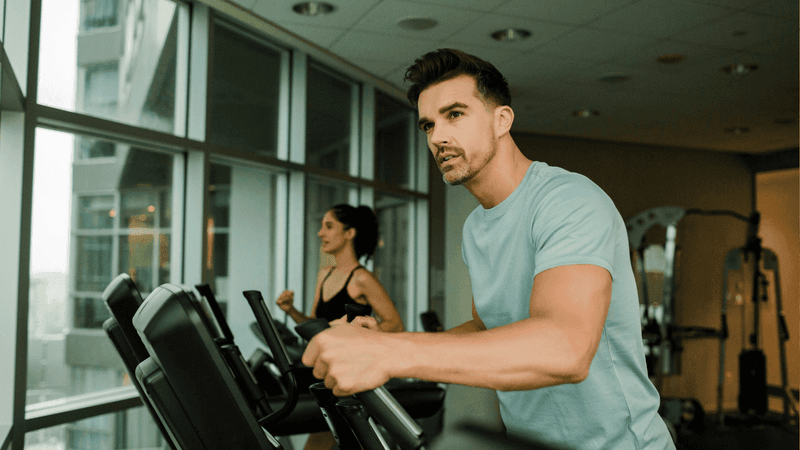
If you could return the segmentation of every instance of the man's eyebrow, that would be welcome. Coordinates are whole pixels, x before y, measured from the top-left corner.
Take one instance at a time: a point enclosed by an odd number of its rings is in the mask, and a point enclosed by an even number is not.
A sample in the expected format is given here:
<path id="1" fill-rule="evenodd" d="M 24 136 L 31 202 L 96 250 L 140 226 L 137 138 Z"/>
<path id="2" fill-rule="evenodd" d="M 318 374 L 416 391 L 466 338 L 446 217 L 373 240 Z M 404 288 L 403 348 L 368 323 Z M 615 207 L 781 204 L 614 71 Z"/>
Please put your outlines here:
<path id="1" fill-rule="evenodd" d="M 443 107 L 438 110 L 438 113 L 441 115 L 453 109 L 460 108 L 464 109 L 468 108 L 468 105 L 459 102 L 455 102 L 451 104 Z M 418 126 L 420 127 L 424 124 L 430 121 L 427 117 L 420 117 L 418 121 Z"/>

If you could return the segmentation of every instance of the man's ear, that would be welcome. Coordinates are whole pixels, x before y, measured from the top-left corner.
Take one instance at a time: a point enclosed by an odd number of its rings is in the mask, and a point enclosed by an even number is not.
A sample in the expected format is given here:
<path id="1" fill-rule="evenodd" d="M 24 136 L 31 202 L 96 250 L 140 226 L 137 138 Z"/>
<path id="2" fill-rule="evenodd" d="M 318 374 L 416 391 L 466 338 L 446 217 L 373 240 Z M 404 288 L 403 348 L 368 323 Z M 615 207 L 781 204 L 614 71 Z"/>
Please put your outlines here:
<path id="1" fill-rule="evenodd" d="M 514 113 L 512 107 L 506 105 L 495 107 L 495 131 L 498 138 L 503 135 L 509 133 L 514 120 Z"/>

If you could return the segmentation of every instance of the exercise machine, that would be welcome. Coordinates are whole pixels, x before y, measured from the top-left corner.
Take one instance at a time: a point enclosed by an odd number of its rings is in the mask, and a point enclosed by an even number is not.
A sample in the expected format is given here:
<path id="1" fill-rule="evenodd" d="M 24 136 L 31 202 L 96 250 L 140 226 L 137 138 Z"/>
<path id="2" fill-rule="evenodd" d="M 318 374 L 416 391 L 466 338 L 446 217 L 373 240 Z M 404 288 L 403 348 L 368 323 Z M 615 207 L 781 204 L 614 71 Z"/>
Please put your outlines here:
<path id="1" fill-rule="evenodd" d="M 314 394 L 298 392 L 294 372 L 296 368 L 281 341 L 280 325 L 273 321 L 259 291 L 244 291 L 243 295 L 250 305 L 266 348 L 258 350 L 246 361 L 234 343 L 233 335 L 209 287 L 205 285 L 191 287 L 168 284 L 157 287 L 143 302 L 132 280 L 124 274 L 114 279 L 106 290 L 107 306 L 114 312 L 107 332 L 134 379 L 139 392 L 171 449 L 235 448 L 276 449 L 283 448 L 276 437 L 322 431 L 330 429 Z M 393 380 L 384 388 L 397 396 L 396 406 L 409 417 L 426 418 L 434 415 L 443 408 L 444 389 L 436 384 L 414 380 Z M 386 445 L 394 445 L 383 428 Z"/>
<path id="2" fill-rule="evenodd" d="M 789 338 L 781 303 L 777 258 L 771 250 L 763 248 L 758 233 L 760 218 L 758 211 L 746 216 L 727 210 L 703 210 L 664 206 L 645 211 L 626 221 L 630 245 L 638 258 L 635 267 L 641 278 L 640 302 L 643 306 L 643 337 L 648 352 L 648 368 L 660 392 L 664 374 L 677 373 L 677 357 L 682 348 L 682 341 L 687 339 L 710 338 L 719 340 L 719 374 L 717 390 L 718 420 L 723 426 L 726 418 L 722 405 L 724 389 L 726 342 L 729 336 L 727 313 L 729 293 L 729 272 L 742 269 L 744 262 L 751 261 L 752 272 L 753 330 L 749 338 L 750 348 L 744 349 L 740 357 L 740 379 L 739 408 L 742 413 L 762 414 L 767 408 L 767 394 L 782 397 L 784 401 L 784 417 L 791 418 L 790 408 L 797 417 L 797 401 L 789 390 L 786 366 L 785 342 Z M 674 322 L 674 289 L 677 225 L 679 221 L 687 215 L 726 216 L 748 223 L 746 246 L 729 251 L 724 259 L 723 295 L 720 313 L 720 329 L 690 326 L 677 326 Z M 782 386 L 778 387 L 767 387 L 765 377 L 766 363 L 759 345 L 759 304 L 766 300 L 766 279 L 763 270 L 773 271 L 775 283 L 777 325 Z M 656 224 L 666 229 L 664 249 L 663 288 L 661 304 L 657 309 L 651 304 L 647 283 L 648 279 L 644 264 L 647 234 Z M 682 406 L 688 403 L 698 406 L 692 399 L 679 399 Z"/>

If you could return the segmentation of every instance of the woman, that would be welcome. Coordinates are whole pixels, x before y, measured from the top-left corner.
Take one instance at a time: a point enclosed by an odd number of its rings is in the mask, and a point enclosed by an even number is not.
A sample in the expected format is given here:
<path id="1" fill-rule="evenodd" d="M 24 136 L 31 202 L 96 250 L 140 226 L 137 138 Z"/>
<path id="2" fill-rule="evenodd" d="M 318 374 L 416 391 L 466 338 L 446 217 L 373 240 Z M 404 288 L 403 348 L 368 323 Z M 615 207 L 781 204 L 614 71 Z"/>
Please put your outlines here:
<path id="1" fill-rule="evenodd" d="M 378 325 L 381 330 L 389 332 L 404 331 L 402 320 L 389 295 L 378 279 L 358 262 L 365 255 L 367 260 L 373 256 L 378 240 L 378 224 L 371 208 L 364 206 L 355 207 L 345 204 L 335 206 L 325 214 L 318 236 L 322 239 L 322 251 L 335 257 L 335 265 L 323 268 L 318 274 L 313 305 L 310 315 L 307 316 L 293 307 L 293 291 L 285 291 L 279 296 L 277 303 L 297 324 L 313 318 L 321 317 L 331 321 L 341 318 L 346 314 L 345 305 L 355 303 L 366 307 L 370 314 L 373 310 L 380 320 Z"/>
<path id="2" fill-rule="evenodd" d="M 399 332 L 404 330 L 402 320 L 389 295 L 378 279 L 358 262 L 365 256 L 367 260 L 373 256 L 378 240 L 378 226 L 376 218 L 371 208 L 364 206 L 355 207 L 345 204 L 335 206 L 325 214 L 318 234 L 322 242 L 322 250 L 335 258 L 335 264 L 324 268 L 318 273 L 313 306 L 310 315 L 306 316 L 293 306 L 293 291 L 285 291 L 279 296 L 277 303 L 297 324 L 315 318 L 324 318 L 330 322 L 341 318 L 346 315 L 345 305 L 355 303 L 366 307 L 370 314 L 374 311 L 380 320 L 378 326 L 382 330 L 388 332 Z M 310 433 L 304 450 L 332 449 L 336 443 L 331 432 Z"/>

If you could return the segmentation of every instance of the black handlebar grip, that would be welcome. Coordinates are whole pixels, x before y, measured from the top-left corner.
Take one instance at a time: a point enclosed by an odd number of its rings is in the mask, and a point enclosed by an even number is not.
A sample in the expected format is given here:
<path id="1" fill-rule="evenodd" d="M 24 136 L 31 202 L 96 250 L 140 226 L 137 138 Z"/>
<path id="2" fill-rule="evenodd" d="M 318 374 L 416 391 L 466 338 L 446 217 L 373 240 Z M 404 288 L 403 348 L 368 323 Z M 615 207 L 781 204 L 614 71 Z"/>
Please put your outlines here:
<path id="1" fill-rule="evenodd" d="M 355 317 L 360 316 L 369 316 L 369 311 L 366 306 L 358 304 L 346 304 L 345 307 L 348 322 L 352 322 Z"/>
<path id="2" fill-rule="evenodd" d="M 373 390 L 362 392 L 355 395 L 368 411 L 373 416 L 381 423 L 398 442 L 403 450 L 415 450 L 424 448 L 426 440 L 423 435 L 423 431 L 418 425 L 399 404 L 393 396 L 383 387 L 379 387 Z M 303 322 L 294 328 L 300 336 L 309 341 L 318 333 L 330 327 L 326 320 L 318 318 Z"/>
<path id="3" fill-rule="evenodd" d="M 243 294 L 250 306 L 265 338 L 272 352 L 277 366 L 281 373 L 285 374 L 291 371 L 292 365 L 285 347 L 280 337 L 271 315 L 263 300 L 262 294 L 258 291 L 244 291 Z"/>
<path id="4" fill-rule="evenodd" d="M 346 420 L 335 406 L 340 399 L 334 395 L 331 390 L 325 387 L 324 382 L 319 382 L 310 385 L 309 390 L 314 397 L 333 436 L 340 449 L 356 449 L 360 448 L 359 443 L 357 439 Z"/>
<path id="5" fill-rule="evenodd" d="M 339 412 L 346 420 L 361 445 L 364 450 L 390 450 L 390 447 L 383 437 L 376 425 L 359 401 L 352 399 L 343 399 L 336 404 L 336 408 Z"/>

